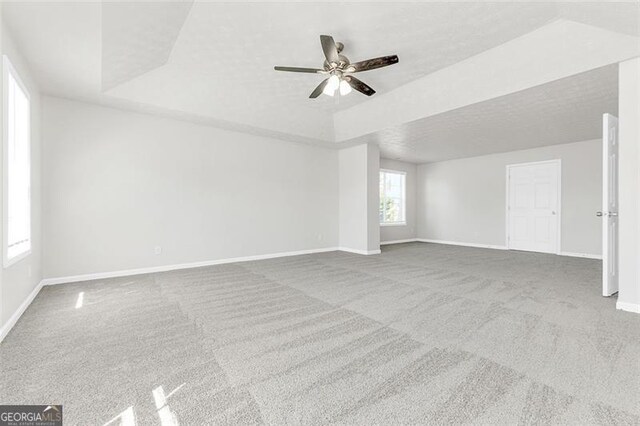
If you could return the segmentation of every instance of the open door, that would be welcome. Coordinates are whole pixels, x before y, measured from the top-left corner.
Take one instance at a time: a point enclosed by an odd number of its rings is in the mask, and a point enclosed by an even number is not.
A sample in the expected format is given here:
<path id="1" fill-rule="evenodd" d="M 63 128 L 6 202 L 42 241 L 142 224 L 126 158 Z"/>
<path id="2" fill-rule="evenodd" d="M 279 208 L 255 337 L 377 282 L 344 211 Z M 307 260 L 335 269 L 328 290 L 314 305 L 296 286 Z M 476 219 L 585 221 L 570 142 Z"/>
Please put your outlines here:
<path id="1" fill-rule="evenodd" d="M 609 114 L 603 114 L 603 211 L 596 213 L 603 218 L 602 225 L 603 239 L 603 296 L 610 296 L 618 292 L 618 118 Z"/>

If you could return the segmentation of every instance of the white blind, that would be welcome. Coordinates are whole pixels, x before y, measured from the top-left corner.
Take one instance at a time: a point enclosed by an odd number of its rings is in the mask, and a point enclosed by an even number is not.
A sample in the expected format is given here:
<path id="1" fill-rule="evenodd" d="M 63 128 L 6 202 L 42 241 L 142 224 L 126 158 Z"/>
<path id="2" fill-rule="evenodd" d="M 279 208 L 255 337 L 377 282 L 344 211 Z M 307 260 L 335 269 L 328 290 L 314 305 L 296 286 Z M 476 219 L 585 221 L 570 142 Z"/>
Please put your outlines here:
<path id="1" fill-rule="evenodd" d="M 10 64 L 5 60 L 6 75 L 7 79 L 6 83 L 7 111 L 6 119 L 7 133 L 6 149 L 7 159 L 7 180 L 6 184 L 7 198 L 7 249 L 6 258 L 10 260 L 30 250 L 31 245 L 30 238 L 30 138 L 30 104 L 28 96 Z"/>

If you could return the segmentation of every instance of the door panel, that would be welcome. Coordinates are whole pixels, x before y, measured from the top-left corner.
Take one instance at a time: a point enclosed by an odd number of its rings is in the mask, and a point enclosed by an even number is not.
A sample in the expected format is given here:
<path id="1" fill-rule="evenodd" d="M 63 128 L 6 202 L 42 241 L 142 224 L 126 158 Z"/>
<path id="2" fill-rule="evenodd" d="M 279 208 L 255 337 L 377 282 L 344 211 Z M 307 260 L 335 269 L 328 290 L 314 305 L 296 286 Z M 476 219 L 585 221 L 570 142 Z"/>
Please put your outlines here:
<path id="1" fill-rule="evenodd" d="M 535 198 L 534 207 L 537 209 L 550 209 L 550 192 L 549 183 L 545 182 L 543 183 L 535 183 Z"/>
<path id="2" fill-rule="evenodd" d="M 508 227 L 507 232 L 509 249 L 554 253 L 558 253 L 559 213 L 559 192 L 560 166 L 559 160 L 550 162 L 532 163 L 508 166 Z"/>
<path id="3" fill-rule="evenodd" d="M 609 114 L 603 114 L 603 210 L 599 213 L 603 219 L 602 231 L 603 235 L 603 296 L 610 296 L 618 292 L 618 200 L 618 118 Z"/>
<path id="4" fill-rule="evenodd" d="M 514 235 L 517 239 L 523 239 L 527 238 L 528 232 L 528 224 L 527 217 L 523 216 L 521 217 L 514 217 L 514 226 L 515 230 Z"/>
<path id="5" fill-rule="evenodd" d="M 552 226 L 548 217 L 535 217 L 535 230 L 536 234 L 535 236 L 535 240 L 547 243 L 551 242 L 550 230 Z"/>
<path id="6" fill-rule="evenodd" d="M 525 183 L 516 183 L 515 200 L 514 207 L 518 209 L 528 209 L 529 207 L 530 194 L 529 193 L 529 185 Z"/>

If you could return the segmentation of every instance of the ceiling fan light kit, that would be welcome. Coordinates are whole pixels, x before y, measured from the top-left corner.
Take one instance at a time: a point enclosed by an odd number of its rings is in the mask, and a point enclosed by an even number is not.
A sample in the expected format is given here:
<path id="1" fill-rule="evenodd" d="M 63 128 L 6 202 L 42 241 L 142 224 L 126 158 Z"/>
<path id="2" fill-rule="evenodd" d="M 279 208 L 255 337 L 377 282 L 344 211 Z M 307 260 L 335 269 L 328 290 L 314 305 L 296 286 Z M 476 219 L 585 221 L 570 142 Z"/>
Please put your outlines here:
<path id="1" fill-rule="evenodd" d="M 325 60 L 322 69 L 310 68 L 275 66 L 274 70 L 279 71 L 330 75 L 318 85 L 309 96 L 311 98 L 316 98 L 323 93 L 329 96 L 334 96 L 337 90 L 343 96 L 349 94 L 353 89 L 370 97 L 377 92 L 369 86 L 350 74 L 379 68 L 398 63 L 398 55 L 387 56 L 351 63 L 347 57 L 341 54 L 344 47 L 343 43 L 334 41 L 333 37 L 326 35 L 321 35 L 320 38 Z"/>
<path id="2" fill-rule="evenodd" d="M 327 83 L 324 88 L 323 91 L 324 94 L 330 96 L 334 96 L 336 90 L 337 90 L 341 83 L 339 76 L 334 74 L 329 77 Z"/>
<path id="3" fill-rule="evenodd" d="M 339 87 L 340 95 L 343 96 L 348 94 L 352 91 L 351 87 L 348 83 L 347 81 L 343 80 L 340 83 Z"/>

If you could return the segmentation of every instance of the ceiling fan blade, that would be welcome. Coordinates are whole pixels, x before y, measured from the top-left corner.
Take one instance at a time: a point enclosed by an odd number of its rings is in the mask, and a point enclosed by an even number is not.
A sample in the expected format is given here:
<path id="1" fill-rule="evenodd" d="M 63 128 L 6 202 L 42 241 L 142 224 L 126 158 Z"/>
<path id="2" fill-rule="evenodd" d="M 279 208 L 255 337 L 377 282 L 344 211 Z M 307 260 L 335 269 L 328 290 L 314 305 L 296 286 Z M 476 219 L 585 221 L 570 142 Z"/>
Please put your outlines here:
<path id="1" fill-rule="evenodd" d="M 357 72 L 370 70 L 379 68 L 391 65 L 398 63 L 399 59 L 397 55 L 391 55 L 362 61 L 350 64 L 345 71 L 348 72 Z"/>
<path id="2" fill-rule="evenodd" d="M 304 73 L 318 73 L 322 74 L 326 73 L 326 71 L 321 69 L 312 68 L 292 67 L 278 66 L 273 67 L 277 71 L 295 72 Z"/>
<path id="3" fill-rule="evenodd" d="M 314 91 L 310 94 L 309 98 L 317 98 L 323 91 L 328 82 L 329 79 L 328 78 L 324 80 L 313 90 Z"/>
<path id="4" fill-rule="evenodd" d="M 320 38 L 323 51 L 328 63 L 330 64 L 332 63 L 336 64 L 339 63 L 339 56 L 336 44 L 332 36 L 325 35 L 321 35 Z"/>
<path id="5" fill-rule="evenodd" d="M 352 76 L 345 76 L 344 78 L 352 88 L 368 96 L 371 96 L 376 93 L 375 90 L 360 80 Z"/>

